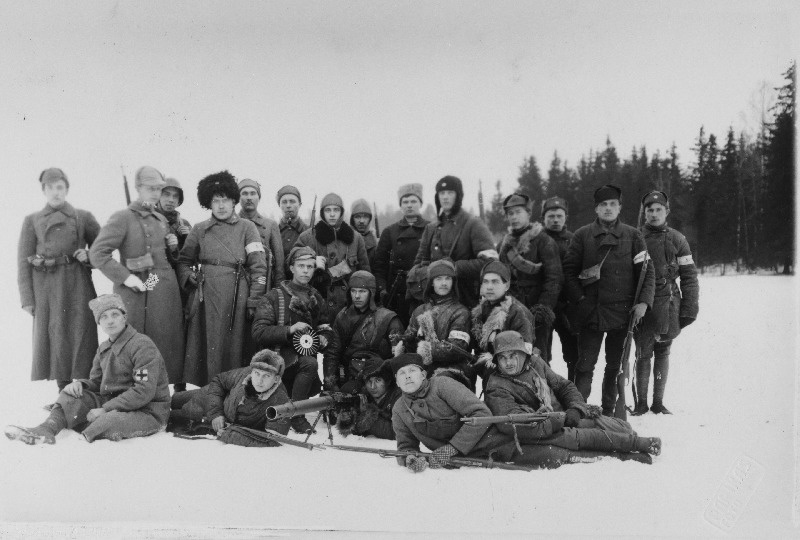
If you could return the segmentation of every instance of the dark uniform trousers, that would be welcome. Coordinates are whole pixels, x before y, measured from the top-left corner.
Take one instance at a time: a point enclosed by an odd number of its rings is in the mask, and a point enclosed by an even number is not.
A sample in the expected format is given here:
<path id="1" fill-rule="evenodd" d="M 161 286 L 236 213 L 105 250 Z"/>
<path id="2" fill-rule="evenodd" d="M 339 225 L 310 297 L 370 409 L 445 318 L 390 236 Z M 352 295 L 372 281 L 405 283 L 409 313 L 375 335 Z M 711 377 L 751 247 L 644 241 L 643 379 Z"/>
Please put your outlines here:
<path id="1" fill-rule="evenodd" d="M 589 396 L 592 384 L 594 369 L 599 357 L 600 349 L 605 333 L 605 358 L 606 362 L 603 379 L 601 403 L 603 414 L 609 414 L 613 411 L 617 396 L 616 385 L 616 378 L 621 362 L 622 353 L 627 332 L 626 328 L 610 330 L 603 332 L 589 327 L 582 329 L 577 340 L 579 355 L 575 370 L 575 384 L 585 399 Z"/>
<path id="2" fill-rule="evenodd" d="M 548 333 L 547 340 L 547 358 L 549 364 L 552 357 L 553 332 L 557 333 L 560 339 L 562 351 L 562 355 L 567 367 L 568 372 L 567 379 L 575 383 L 575 366 L 578 360 L 578 346 L 577 337 L 573 335 L 564 316 L 557 311 L 555 321 L 551 327 L 547 328 Z M 537 341 L 540 339 L 537 334 Z"/>
<path id="3" fill-rule="evenodd" d="M 98 408 L 114 397 L 97 393 L 84 389 L 81 398 L 73 397 L 63 392 L 59 394 L 56 403 L 62 407 L 66 418 L 68 428 L 81 432 L 89 443 L 100 437 L 114 441 L 130 438 L 150 435 L 163 429 L 164 425 L 150 413 L 143 411 L 110 411 L 88 424 L 87 415 L 92 408 Z"/>

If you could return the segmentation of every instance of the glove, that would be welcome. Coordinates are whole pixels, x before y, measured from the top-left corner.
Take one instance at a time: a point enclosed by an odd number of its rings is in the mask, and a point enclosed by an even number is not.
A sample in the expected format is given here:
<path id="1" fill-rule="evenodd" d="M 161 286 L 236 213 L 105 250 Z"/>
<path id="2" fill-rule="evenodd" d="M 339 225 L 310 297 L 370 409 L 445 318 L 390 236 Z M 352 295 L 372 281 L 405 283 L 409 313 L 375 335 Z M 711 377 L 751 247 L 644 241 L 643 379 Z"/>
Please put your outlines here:
<path id="1" fill-rule="evenodd" d="M 423 471 L 429 467 L 429 463 L 424 457 L 420 457 L 413 455 L 407 455 L 405 461 L 405 467 L 409 469 L 414 473 L 418 473 Z"/>
<path id="2" fill-rule="evenodd" d="M 339 388 L 338 385 L 338 381 L 336 375 L 329 375 L 324 377 L 323 383 L 324 389 L 330 392 L 338 392 Z"/>
<path id="3" fill-rule="evenodd" d="M 122 284 L 132 289 L 141 292 L 145 292 L 146 288 L 143 282 L 135 274 L 130 274 L 125 280 Z"/>
<path id="4" fill-rule="evenodd" d="M 429 458 L 430 462 L 430 468 L 434 469 L 441 468 L 449 464 L 450 458 L 458 454 L 458 450 L 450 444 L 447 444 L 435 450 L 434 450 Z"/>
<path id="5" fill-rule="evenodd" d="M 695 321 L 695 319 L 690 317 L 679 317 L 679 325 L 681 329 L 682 329 L 691 324 Z"/>
<path id="6" fill-rule="evenodd" d="M 580 410 L 573 408 L 567 409 L 564 424 L 565 427 L 577 427 L 579 422 L 581 418 Z"/>
<path id="7" fill-rule="evenodd" d="M 82 248 L 78 248 L 73 254 L 73 257 L 77 259 L 79 262 L 83 263 L 87 263 L 89 259 L 87 250 Z"/>

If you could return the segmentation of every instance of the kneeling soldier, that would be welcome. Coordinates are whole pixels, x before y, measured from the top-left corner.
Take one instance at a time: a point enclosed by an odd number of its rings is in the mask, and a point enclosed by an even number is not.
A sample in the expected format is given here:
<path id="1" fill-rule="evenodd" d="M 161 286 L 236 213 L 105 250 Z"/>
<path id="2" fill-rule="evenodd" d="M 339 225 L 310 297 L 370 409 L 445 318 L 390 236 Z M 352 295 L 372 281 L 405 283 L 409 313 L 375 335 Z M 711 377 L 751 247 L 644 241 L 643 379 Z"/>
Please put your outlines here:
<path id="1" fill-rule="evenodd" d="M 88 442 L 103 438 L 116 441 L 127 438 L 150 435 L 164 429 L 169 415 L 170 399 L 165 363 L 157 347 L 149 337 L 139 333 L 127 323 L 126 307 L 118 294 L 106 294 L 92 300 L 89 304 L 96 321 L 109 339 L 100 345 L 94 358 L 89 378 L 75 380 L 63 389 L 45 422 L 34 428 L 8 426 L 5 431 L 6 437 L 30 444 L 54 444 L 56 435 L 63 429 L 68 428 L 81 432 Z"/>

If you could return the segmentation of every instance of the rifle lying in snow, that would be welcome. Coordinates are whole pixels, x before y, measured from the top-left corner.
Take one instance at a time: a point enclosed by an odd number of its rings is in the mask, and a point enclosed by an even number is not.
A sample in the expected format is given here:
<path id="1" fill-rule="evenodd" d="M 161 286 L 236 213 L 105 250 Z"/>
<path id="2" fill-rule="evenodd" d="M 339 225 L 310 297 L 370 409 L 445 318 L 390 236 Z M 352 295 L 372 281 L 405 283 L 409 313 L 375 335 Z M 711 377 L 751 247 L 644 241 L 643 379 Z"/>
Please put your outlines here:
<path id="1" fill-rule="evenodd" d="M 545 421 L 550 417 L 546 414 L 532 413 L 520 413 L 497 416 L 473 417 L 465 417 L 460 420 L 466 424 L 477 426 L 504 423 L 517 424 L 534 424 Z"/>
<path id="2" fill-rule="evenodd" d="M 496 460 L 457 456 L 449 458 L 450 463 L 456 467 L 462 466 L 484 468 L 495 468 L 507 470 L 514 470 L 531 471 L 535 468 L 521 465 L 516 465 Z M 411 455 L 428 458 L 432 454 L 418 451 L 404 451 L 341 445 L 331 445 L 330 448 L 347 451 L 377 454 L 381 457 L 385 458 L 390 457 L 401 457 Z"/>

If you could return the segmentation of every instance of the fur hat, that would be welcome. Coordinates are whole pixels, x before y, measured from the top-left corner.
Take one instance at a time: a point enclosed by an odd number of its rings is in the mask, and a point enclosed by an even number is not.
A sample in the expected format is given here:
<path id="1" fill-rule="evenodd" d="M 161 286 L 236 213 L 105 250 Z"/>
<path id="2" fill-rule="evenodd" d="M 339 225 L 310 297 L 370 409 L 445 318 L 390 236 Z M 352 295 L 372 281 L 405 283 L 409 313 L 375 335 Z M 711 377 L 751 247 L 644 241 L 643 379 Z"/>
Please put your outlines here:
<path id="1" fill-rule="evenodd" d="M 45 183 L 54 182 L 62 179 L 65 183 L 67 188 L 69 189 L 70 185 L 67 177 L 61 169 L 57 168 L 48 168 L 43 171 L 40 175 L 39 180 L 43 189 Z"/>
<path id="2" fill-rule="evenodd" d="M 371 310 L 378 309 L 375 302 L 376 288 L 376 279 L 372 273 L 363 270 L 359 270 L 351 274 L 348 284 L 349 289 L 359 288 L 367 289 L 370 293 L 369 304 Z"/>
<path id="3" fill-rule="evenodd" d="M 647 208 L 650 204 L 657 203 L 664 205 L 666 209 L 669 209 L 669 201 L 668 197 L 663 191 L 653 190 L 645 195 L 642 199 L 642 207 Z"/>
<path id="4" fill-rule="evenodd" d="M 618 186 L 611 184 L 607 184 L 597 189 L 594 193 L 594 202 L 596 206 L 605 201 L 615 199 L 621 201 L 622 190 Z"/>
<path id="5" fill-rule="evenodd" d="M 520 333 L 512 330 L 507 330 L 497 334 L 494 341 L 494 358 L 496 358 L 500 353 L 510 351 L 518 351 L 527 356 L 529 354 L 523 338 Z"/>
<path id="6" fill-rule="evenodd" d="M 142 166 L 136 171 L 135 178 L 135 188 L 139 188 L 141 186 L 149 186 L 164 187 L 166 183 L 161 172 L 151 166 Z"/>
<path id="7" fill-rule="evenodd" d="M 327 206 L 339 206 L 341 209 L 343 215 L 345 210 L 342 198 L 338 194 L 334 193 L 330 193 L 324 196 L 320 204 L 320 219 L 324 219 L 324 208 Z"/>
<path id="8" fill-rule="evenodd" d="M 418 354 L 414 353 L 403 353 L 393 358 L 388 361 L 392 371 L 393 376 L 396 376 L 399 370 L 408 365 L 416 365 L 425 373 L 425 368 L 422 357 Z"/>
<path id="9" fill-rule="evenodd" d="M 177 190 L 178 194 L 178 199 L 179 201 L 177 206 L 181 206 L 184 201 L 184 193 L 180 183 L 174 178 L 170 177 L 165 179 L 165 184 L 162 189 L 162 192 L 168 188 L 173 188 Z"/>
<path id="10" fill-rule="evenodd" d="M 530 214 L 531 212 L 531 199 L 527 195 L 520 193 L 515 193 L 506 197 L 503 202 L 503 208 L 505 212 L 510 208 L 517 206 L 521 206 L 525 208 Z"/>
<path id="11" fill-rule="evenodd" d="M 295 186 L 289 185 L 285 185 L 279 189 L 276 195 L 276 200 L 279 205 L 281 199 L 283 195 L 291 194 L 295 195 L 300 203 L 302 203 L 301 196 L 299 190 Z"/>
<path id="12" fill-rule="evenodd" d="M 307 246 L 297 246 L 292 248 L 286 260 L 287 266 L 291 266 L 296 260 L 316 259 L 316 252 L 311 248 Z"/>
<path id="13" fill-rule="evenodd" d="M 394 382 L 389 361 L 385 360 L 375 353 L 368 352 L 369 356 L 365 358 L 364 366 L 359 375 L 361 379 L 365 382 L 372 377 L 382 377 L 388 386 L 392 385 Z"/>
<path id="14" fill-rule="evenodd" d="M 492 260 L 482 267 L 480 275 L 480 280 L 482 281 L 485 275 L 489 273 L 498 274 L 505 283 L 509 283 L 511 278 L 509 269 L 505 263 L 497 260 Z"/>
<path id="15" fill-rule="evenodd" d="M 250 187 L 253 188 L 257 191 L 257 193 L 260 199 L 261 195 L 261 187 L 259 183 L 251 179 L 242 179 L 238 184 L 238 189 L 240 193 L 244 188 Z"/>
<path id="16" fill-rule="evenodd" d="M 110 309 L 119 309 L 123 314 L 127 313 L 125 305 L 120 295 L 116 294 L 103 294 L 89 301 L 88 304 L 93 313 L 96 323 L 99 323 L 100 316 L 106 311 Z"/>
<path id="17" fill-rule="evenodd" d="M 285 367 L 284 359 L 276 352 L 270 349 L 263 349 L 255 354 L 250 361 L 250 367 L 266 371 L 270 371 L 276 374 L 280 377 L 283 375 Z"/>
<path id="18" fill-rule="evenodd" d="M 441 206 L 439 201 L 438 192 L 446 190 L 451 190 L 456 192 L 456 200 L 451 212 L 453 214 L 457 213 L 460 209 L 463 201 L 464 194 L 462 181 L 457 177 L 448 175 L 439 180 L 436 185 L 436 190 L 435 203 L 437 215 L 441 212 Z"/>
<path id="19" fill-rule="evenodd" d="M 566 213 L 568 212 L 568 207 L 566 202 L 563 198 L 555 196 L 547 199 L 543 202 L 542 209 L 542 215 L 544 215 L 547 211 L 560 208 Z"/>
<path id="20" fill-rule="evenodd" d="M 240 194 L 235 177 L 226 170 L 205 177 L 199 182 L 197 190 L 198 198 L 201 207 L 211 210 L 211 202 L 214 195 L 222 195 L 233 200 L 235 204 L 239 202 Z"/>
<path id="21" fill-rule="evenodd" d="M 397 194 L 398 196 L 398 201 L 401 201 L 404 197 L 409 196 L 416 196 L 419 200 L 421 204 L 423 203 L 422 192 L 423 192 L 423 188 L 422 184 L 418 183 L 410 183 L 401 186 L 398 190 Z"/>
<path id="22" fill-rule="evenodd" d="M 436 277 L 443 276 L 449 276 L 455 279 L 456 275 L 456 271 L 454 263 L 448 259 L 440 259 L 433 262 L 428 266 L 428 279 L 431 283 Z"/>

